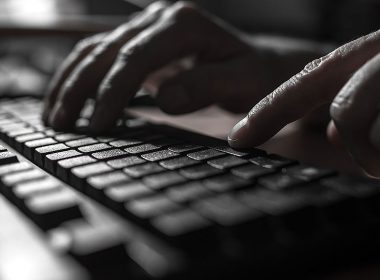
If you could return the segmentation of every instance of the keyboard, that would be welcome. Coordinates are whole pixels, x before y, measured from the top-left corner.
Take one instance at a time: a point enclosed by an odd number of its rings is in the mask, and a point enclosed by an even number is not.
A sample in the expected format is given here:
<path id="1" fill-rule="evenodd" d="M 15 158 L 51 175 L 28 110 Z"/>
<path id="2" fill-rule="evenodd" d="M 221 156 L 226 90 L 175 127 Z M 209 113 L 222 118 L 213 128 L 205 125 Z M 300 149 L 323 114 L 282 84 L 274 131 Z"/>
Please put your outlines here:
<path id="1" fill-rule="evenodd" d="M 23 97 L 19 98 L 3 98 L 0 102 L 0 203 L 3 198 L 16 210 L 15 221 L 25 218 L 57 265 L 53 265 L 45 258 L 39 265 L 47 272 L 36 277 L 23 274 L 23 266 L 28 272 L 28 264 L 33 260 L 17 256 L 25 263 L 13 264 L 11 254 L 3 256 L 0 249 L 0 270 L 8 265 L 13 277 L 3 279 L 204 279 L 240 279 L 290 277 L 303 279 L 368 259 L 376 258 L 380 216 L 380 185 L 378 180 L 343 175 L 331 170 L 308 165 L 257 149 L 241 151 L 234 150 L 224 141 L 165 125 L 152 123 L 126 114 L 108 135 L 92 135 L 87 132 L 89 110 L 85 110 L 74 132 L 57 132 L 44 125 L 40 118 L 42 103 L 39 99 Z M 1 232 L 14 222 L 1 220 Z M 35 250 L 37 259 L 40 251 Z"/>

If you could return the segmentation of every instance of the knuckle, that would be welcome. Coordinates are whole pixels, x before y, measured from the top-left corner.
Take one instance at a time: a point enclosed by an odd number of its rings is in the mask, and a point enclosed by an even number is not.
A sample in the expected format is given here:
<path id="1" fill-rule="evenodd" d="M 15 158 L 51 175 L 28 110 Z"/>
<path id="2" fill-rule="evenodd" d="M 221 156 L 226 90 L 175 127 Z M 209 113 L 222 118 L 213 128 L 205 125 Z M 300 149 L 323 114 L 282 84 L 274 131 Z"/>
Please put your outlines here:
<path id="1" fill-rule="evenodd" d="M 80 52 L 84 51 L 89 48 L 91 48 L 102 42 L 102 41 L 106 35 L 105 33 L 101 33 L 90 37 L 85 38 L 81 40 L 75 45 L 74 50 L 75 51 Z"/>

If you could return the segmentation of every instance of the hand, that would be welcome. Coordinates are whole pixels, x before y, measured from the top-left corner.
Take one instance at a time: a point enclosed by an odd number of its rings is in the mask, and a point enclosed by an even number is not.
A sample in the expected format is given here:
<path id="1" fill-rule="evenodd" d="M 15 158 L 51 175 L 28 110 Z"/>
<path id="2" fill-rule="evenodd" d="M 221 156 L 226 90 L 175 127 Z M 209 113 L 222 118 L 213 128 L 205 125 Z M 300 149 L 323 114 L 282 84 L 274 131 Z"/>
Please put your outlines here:
<path id="1" fill-rule="evenodd" d="M 237 124 L 232 130 L 229 137 L 229 142 L 232 147 L 239 148 L 246 148 L 258 145 L 270 138 L 284 126 L 306 115 L 322 105 L 330 104 L 330 111 L 331 121 L 328 127 L 328 138 L 334 142 L 342 142 L 355 160 L 369 175 L 380 177 L 380 113 L 379 109 L 380 99 L 380 30 L 340 47 L 327 55 L 311 62 L 301 71 L 264 98 L 252 108 L 248 115 Z"/>
<path id="2" fill-rule="evenodd" d="M 238 37 L 238 33 L 223 23 L 188 3 L 182 2 L 170 5 L 164 2 L 156 2 L 128 22 L 108 34 L 97 35 L 79 43 L 52 80 L 45 104 L 43 119 L 55 129 L 66 129 L 73 126 L 87 98 L 96 98 L 96 107 L 90 123 L 91 130 L 98 132 L 108 129 L 121 115 L 123 110 L 137 91 L 146 81 L 159 80 L 156 97 L 158 105 L 166 112 L 175 114 L 191 112 L 213 103 L 219 104 L 232 107 L 242 107 L 247 111 L 246 102 L 239 102 L 251 93 L 253 84 L 257 87 L 265 87 L 264 82 L 252 82 L 262 80 L 265 70 L 252 67 L 260 63 L 260 56 L 256 55 L 251 46 Z M 185 57 L 195 57 L 196 65 L 190 69 L 179 68 L 170 75 L 157 75 L 157 70 L 175 64 Z M 264 95 L 256 95 L 253 101 L 259 101 Z"/>

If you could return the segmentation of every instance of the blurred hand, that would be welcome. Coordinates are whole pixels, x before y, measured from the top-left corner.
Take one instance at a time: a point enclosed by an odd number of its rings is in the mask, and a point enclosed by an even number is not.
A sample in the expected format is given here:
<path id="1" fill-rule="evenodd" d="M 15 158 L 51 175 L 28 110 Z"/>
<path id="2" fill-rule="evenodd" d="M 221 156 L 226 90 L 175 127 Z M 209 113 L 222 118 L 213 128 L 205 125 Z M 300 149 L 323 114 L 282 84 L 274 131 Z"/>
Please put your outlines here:
<path id="1" fill-rule="evenodd" d="M 313 61 L 305 66 L 303 70 L 284 83 L 254 106 L 245 118 L 240 121 L 232 130 L 229 137 L 229 142 L 232 147 L 239 148 L 247 148 L 261 144 L 272 136 L 287 124 L 304 116 L 322 105 L 330 104 L 330 115 L 332 120 L 329 125 L 327 132 L 330 140 L 335 143 L 343 143 L 357 163 L 370 175 L 380 177 L 380 52 L 380 31 L 377 31 L 340 47 L 327 55 Z"/>
<path id="2" fill-rule="evenodd" d="M 156 99 L 158 104 L 163 111 L 174 114 L 191 112 L 211 104 L 216 103 L 235 111 L 248 111 L 247 105 L 258 102 L 271 87 L 274 74 L 264 63 L 264 54 L 258 52 L 252 46 L 241 39 L 238 33 L 217 19 L 186 2 L 179 2 L 175 4 L 168 4 L 164 2 L 156 2 L 131 20 L 110 33 L 97 35 L 80 42 L 64 63 L 51 82 L 45 104 L 43 120 L 56 129 L 67 129 L 73 126 L 87 98 L 96 98 L 95 110 L 90 123 L 90 128 L 95 132 L 100 132 L 112 126 L 121 115 L 124 108 L 142 85 L 150 85 L 157 90 Z M 191 68 L 181 66 L 181 59 L 192 57 L 196 64 Z"/>

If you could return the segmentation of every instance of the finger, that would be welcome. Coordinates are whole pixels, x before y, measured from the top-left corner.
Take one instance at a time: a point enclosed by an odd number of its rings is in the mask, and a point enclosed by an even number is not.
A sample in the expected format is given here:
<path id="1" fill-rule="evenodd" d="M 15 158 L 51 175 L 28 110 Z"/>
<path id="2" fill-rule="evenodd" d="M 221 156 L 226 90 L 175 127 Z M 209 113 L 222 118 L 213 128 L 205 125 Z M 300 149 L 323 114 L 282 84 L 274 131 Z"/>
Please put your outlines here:
<path id="1" fill-rule="evenodd" d="M 108 74 L 100 86 L 95 109 L 91 122 L 91 128 L 97 132 L 105 130 L 114 124 L 116 120 L 120 117 L 123 110 L 133 96 L 146 78 L 153 72 L 174 60 L 190 55 L 198 54 L 198 56 L 207 57 L 221 55 L 219 46 L 222 42 L 226 42 L 223 49 L 224 55 L 228 52 L 232 52 L 237 50 L 241 51 L 242 47 L 238 44 L 237 40 L 226 39 L 225 31 L 221 32 L 217 26 L 209 21 L 190 4 L 179 3 L 174 5 L 162 14 L 161 20 L 142 33 L 129 43 L 122 48 L 117 60 Z"/>
<path id="2" fill-rule="evenodd" d="M 49 117 L 49 124 L 57 129 L 65 129 L 73 126 L 86 100 L 95 94 L 100 82 L 112 65 L 121 47 L 128 41 L 157 20 L 160 14 L 167 5 L 165 2 L 156 2 L 143 12 L 127 23 L 121 26 L 112 32 L 89 54 L 78 64 L 65 81 L 60 89 L 58 97 L 52 110 Z"/>
<path id="3" fill-rule="evenodd" d="M 58 95 L 60 89 L 65 81 L 69 75 L 80 62 L 97 46 L 106 35 L 105 33 L 102 33 L 85 39 L 79 42 L 69 56 L 65 60 L 57 71 L 54 75 L 48 87 L 47 92 L 45 96 L 44 106 L 44 110 L 42 116 L 43 121 L 47 123 L 49 114 L 55 102 Z"/>
<path id="4" fill-rule="evenodd" d="M 379 115 L 380 93 L 380 54 L 378 54 L 359 69 L 345 85 L 334 99 L 330 108 L 330 113 L 338 132 L 342 139 L 345 146 L 358 164 L 368 173 L 373 176 L 380 177 L 380 161 L 379 136 L 378 123 L 376 119 Z"/>
<path id="5" fill-rule="evenodd" d="M 343 147 L 343 143 L 338 131 L 335 125 L 333 120 L 331 120 L 328 125 L 326 130 L 327 136 L 329 140 L 332 144 L 338 148 L 342 148 Z"/>
<path id="6" fill-rule="evenodd" d="M 262 143 L 271 137 L 287 124 L 309 113 L 324 104 L 330 102 L 336 94 L 353 73 L 369 59 L 373 57 L 380 49 L 380 32 L 376 32 L 360 38 L 341 47 L 327 55 L 308 64 L 304 69 L 256 104 L 246 117 L 237 124 L 232 130 L 229 137 L 229 142 L 232 147 L 239 148 L 246 148 L 255 146 Z"/>

